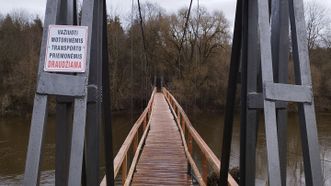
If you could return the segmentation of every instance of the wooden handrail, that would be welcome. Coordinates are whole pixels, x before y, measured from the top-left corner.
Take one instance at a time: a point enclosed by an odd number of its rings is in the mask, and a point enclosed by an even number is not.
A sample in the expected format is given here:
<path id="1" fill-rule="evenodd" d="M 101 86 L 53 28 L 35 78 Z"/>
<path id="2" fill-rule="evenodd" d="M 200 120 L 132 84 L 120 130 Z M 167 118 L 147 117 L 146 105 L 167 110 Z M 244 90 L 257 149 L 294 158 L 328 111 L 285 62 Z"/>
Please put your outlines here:
<path id="1" fill-rule="evenodd" d="M 140 154 L 143 147 L 144 142 L 145 143 L 149 129 L 150 128 L 151 120 L 149 120 L 148 125 L 147 123 L 146 129 L 143 134 L 138 146 L 137 149 L 134 154 L 135 154 L 133 159 L 131 165 L 126 181 L 124 183 L 125 186 L 129 186 L 131 183 L 136 166 L 137 165 Z M 153 115 L 153 113 L 150 114 Z"/>
<path id="2" fill-rule="evenodd" d="M 196 179 L 200 186 L 204 186 L 206 185 L 201 175 L 197 166 L 192 157 L 192 138 L 190 135 L 188 138 L 188 144 L 186 141 L 185 135 L 183 130 L 182 127 L 179 126 L 179 122 L 176 122 L 179 129 L 183 144 L 185 153 L 191 168 L 195 176 L 195 180 Z M 171 104 L 173 104 L 174 103 L 170 103 L 169 99 L 165 96 L 170 106 L 170 109 L 173 114 L 174 114 L 176 120 L 177 119 L 174 108 Z"/>
<path id="3" fill-rule="evenodd" d="M 156 92 L 156 88 L 154 86 L 154 88 L 147 106 L 143 112 L 137 120 L 130 131 L 128 135 L 123 143 L 114 160 L 114 179 L 116 179 L 121 168 L 122 170 L 122 184 L 124 185 L 127 180 L 131 180 L 130 174 L 130 170 L 128 176 L 127 165 L 128 161 L 127 160 L 129 151 L 131 146 L 133 145 L 134 155 L 138 152 L 141 147 L 140 143 L 138 144 L 139 139 L 138 138 L 138 133 L 140 128 L 143 127 L 143 134 L 147 133 L 148 128 L 147 123 L 149 123 L 150 117 L 152 113 L 153 107 L 154 96 Z M 100 184 L 100 185 L 104 186 L 108 185 L 106 183 L 106 178 L 105 176 Z M 141 138 L 140 142 L 144 140 L 145 136 L 147 135 L 143 135 Z"/>
<path id="4" fill-rule="evenodd" d="M 183 134 L 182 135 L 184 145 L 184 149 L 187 145 L 187 156 L 190 161 L 193 152 L 192 147 L 192 139 L 197 145 L 199 149 L 202 153 L 202 177 L 204 184 L 206 185 L 208 173 L 207 172 L 208 166 L 203 162 L 208 162 L 213 172 L 219 177 L 219 174 L 221 163 L 220 161 L 194 128 L 191 123 L 186 114 L 180 105 L 171 93 L 164 87 L 162 90 L 169 104 L 177 122 L 178 126 Z M 201 173 L 195 173 L 198 171 L 193 169 L 196 167 L 195 162 L 189 161 L 195 175 L 200 185 L 203 185 L 199 179 Z M 233 186 L 238 186 L 238 184 L 230 174 L 228 174 L 228 185 Z M 185 134 L 187 131 L 188 143 L 186 144 Z"/>

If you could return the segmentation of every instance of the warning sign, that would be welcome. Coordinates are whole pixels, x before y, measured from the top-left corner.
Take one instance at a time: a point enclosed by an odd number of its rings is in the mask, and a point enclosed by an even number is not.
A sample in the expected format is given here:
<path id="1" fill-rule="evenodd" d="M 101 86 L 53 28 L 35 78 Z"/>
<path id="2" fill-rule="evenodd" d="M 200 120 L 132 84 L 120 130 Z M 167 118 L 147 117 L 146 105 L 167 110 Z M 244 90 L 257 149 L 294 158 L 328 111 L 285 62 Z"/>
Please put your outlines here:
<path id="1" fill-rule="evenodd" d="M 87 45 L 88 33 L 88 28 L 85 26 L 79 26 L 57 25 L 50 25 L 49 28 L 48 35 L 45 61 L 44 70 L 50 72 L 85 72 L 86 66 Z"/>

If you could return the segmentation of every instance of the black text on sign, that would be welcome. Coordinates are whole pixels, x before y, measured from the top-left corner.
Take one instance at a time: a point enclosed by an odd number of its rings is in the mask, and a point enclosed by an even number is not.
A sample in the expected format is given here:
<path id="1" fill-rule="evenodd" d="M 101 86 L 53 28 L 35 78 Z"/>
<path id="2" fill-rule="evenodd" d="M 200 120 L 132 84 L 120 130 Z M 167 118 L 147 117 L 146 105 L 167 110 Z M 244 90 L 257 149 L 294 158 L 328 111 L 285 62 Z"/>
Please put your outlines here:
<path id="1" fill-rule="evenodd" d="M 78 26 L 56 25 L 50 25 L 49 28 L 48 35 L 45 61 L 44 70 L 48 72 L 85 72 L 86 67 L 87 39 L 88 28 L 85 26 Z"/>

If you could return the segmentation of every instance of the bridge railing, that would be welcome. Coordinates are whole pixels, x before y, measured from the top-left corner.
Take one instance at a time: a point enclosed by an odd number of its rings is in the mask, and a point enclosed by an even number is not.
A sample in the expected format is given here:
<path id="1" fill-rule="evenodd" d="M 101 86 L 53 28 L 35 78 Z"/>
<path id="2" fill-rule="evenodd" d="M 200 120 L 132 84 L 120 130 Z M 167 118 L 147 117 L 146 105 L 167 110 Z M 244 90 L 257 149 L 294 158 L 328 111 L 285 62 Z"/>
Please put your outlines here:
<path id="1" fill-rule="evenodd" d="M 220 161 L 217 157 L 193 127 L 189 119 L 184 111 L 180 105 L 176 100 L 172 94 L 165 88 L 162 89 L 167 101 L 168 102 L 175 117 L 178 127 L 180 131 L 184 146 L 185 152 L 189 162 L 189 164 L 195 176 L 195 179 L 198 181 L 199 185 L 207 185 L 208 181 L 208 177 L 210 178 L 215 175 L 219 178 L 220 169 L 220 165 L 221 165 Z M 237 182 L 233 178 L 229 173 L 228 178 L 228 186 L 238 186 Z M 200 156 L 201 162 L 196 162 L 196 156 Z M 197 147 L 199 149 L 194 150 L 193 147 Z M 199 167 L 196 165 L 200 165 Z"/>
<path id="2" fill-rule="evenodd" d="M 150 120 L 152 113 L 154 97 L 157 88 L 154 88 L 147 106 L 143 112 L 137 120 L 130 131 L 128 135 L 123 143 L 114 160 L 114 179 L 118 178 L 119 175 L 121 175 L 121 179 L 122 185 L 129 185 L 133 176 L 134 170 L 137 163 L 140 152 L 147 135 L 149 128 L 150 124 Z M 100 185 L 106 186 L 106 178 L 104 177 Z M 129 154 L 131 153 L 134 155 L 132 160 L 129 160 Z M 131 162 L 129 166 L 128 164 L 129 162 Z M 129 150 L 132 149 L 132 151 Z"/>

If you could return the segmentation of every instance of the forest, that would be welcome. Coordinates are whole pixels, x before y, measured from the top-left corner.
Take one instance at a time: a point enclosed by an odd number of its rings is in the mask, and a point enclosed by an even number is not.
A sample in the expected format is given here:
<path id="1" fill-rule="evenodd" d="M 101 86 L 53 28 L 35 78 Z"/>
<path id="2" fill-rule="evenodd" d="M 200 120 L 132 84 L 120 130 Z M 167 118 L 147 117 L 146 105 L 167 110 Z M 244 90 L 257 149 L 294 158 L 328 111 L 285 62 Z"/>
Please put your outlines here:
<path id="1" fill-rule="evenodd" d="M 123 21 L 117 16 L 108 16 L 107 22 L 108 30 L 108 44 L 110 71 L 111 106 L 113 111 L 123 111 L 131 109 L 139 110 L 143 107 L 150 94 L 155 77 L 163 77 L 165 84 L 175 95 L 184 108 L 195 111 L 206 110 L 214 111 L 223 109 L 225 104 L 228 75 L 232 38 L 232 27 L 221 11 L 209 12 L 206 8 L 192 9 L 189 20 L 186 24 L 187 9 L 183 8 L 175 13 L 168 13 L 156 4 L 146 3 L 142 5 L 142 15 L 144 34 L 142 34 L 139 15 L 137 11 L 127 16 L 130 21 Z M 43 21 L 37 16 L 33 16 L 23 11 L 18 11 L 5 15 L 0 15 L 0 115 L 27 115 L 31 113 L 36 86 L 40 47 L 43 27 Z M 331 112 L 331 31 L 326 10 L 315 4 L 306 7 L 307 36 L 312 72 L 316 108 L 318 112 Z M 290 72 L 289 81 L 293 83 L 293 68 L 291 64 L 291 54 L 289 54 L 289 66 Z M 54 100 L 49 107 L 54 108 Z"/>

